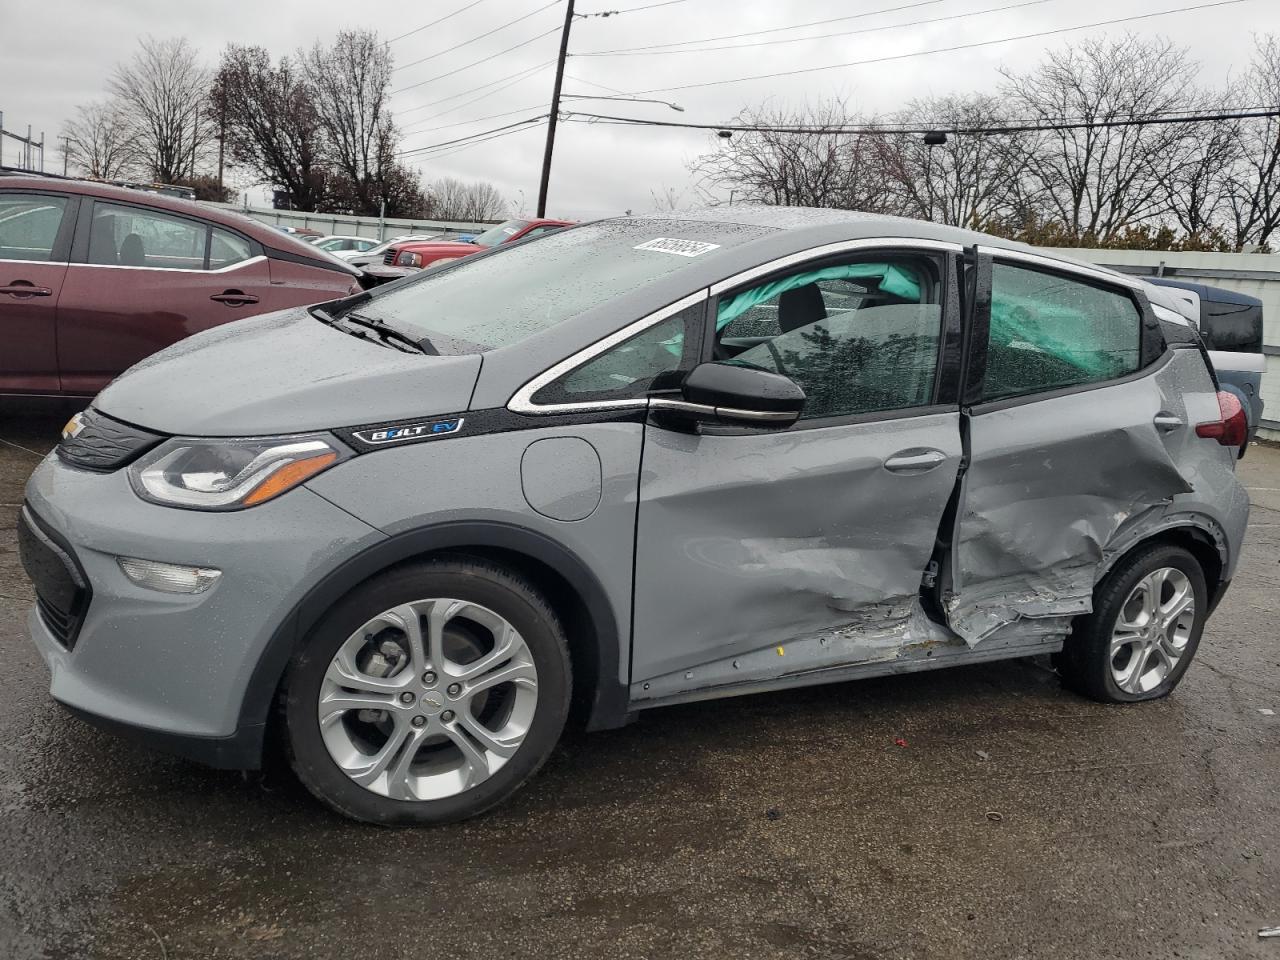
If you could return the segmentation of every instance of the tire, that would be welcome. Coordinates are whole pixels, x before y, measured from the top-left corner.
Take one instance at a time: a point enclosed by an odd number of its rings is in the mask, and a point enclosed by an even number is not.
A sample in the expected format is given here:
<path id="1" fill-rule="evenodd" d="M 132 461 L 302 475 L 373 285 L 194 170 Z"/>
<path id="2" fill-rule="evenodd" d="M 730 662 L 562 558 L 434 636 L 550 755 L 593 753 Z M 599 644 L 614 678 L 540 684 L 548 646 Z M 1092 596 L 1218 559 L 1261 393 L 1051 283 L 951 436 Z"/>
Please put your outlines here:
<path id="1" fill-rule="evenodd" d="M 344 816 L 375 824 L 439 824 L 470 818 L 504 801 L 533 776 L 553 751 L 564 725 L 571 696 L 571 669 L 564 629 L 547 601 L 518 573 L 480 559 L 444 557 L 397 567 L 368 580 L 337 601 L 297 651 L 286 672 L 282 695 L 286 749 L 294 772 L 313 795 Z M 422 642 L 414 645 L 414 623 Z"/>
<path id="2" fill-rule="evenodd" d="M 1152 544 L 1126 557 L 1095 587 L 1093 613 L 1075 619 L 1072 632 L 1055 663 L 1065 684 L 1080 694 L 1103 703 L 1132 703 L 1164 698 L 1178 685 L 1195 655 L 1207 615 L 1208 594 L 1202 569 L 1195 557 L 1184 548 L 1167 544 Z M 1190 595 L 1194 607 L 1175 616 L 1175 599 Z M 1148 599 L 1159 593 L 1158 609 Z"/>

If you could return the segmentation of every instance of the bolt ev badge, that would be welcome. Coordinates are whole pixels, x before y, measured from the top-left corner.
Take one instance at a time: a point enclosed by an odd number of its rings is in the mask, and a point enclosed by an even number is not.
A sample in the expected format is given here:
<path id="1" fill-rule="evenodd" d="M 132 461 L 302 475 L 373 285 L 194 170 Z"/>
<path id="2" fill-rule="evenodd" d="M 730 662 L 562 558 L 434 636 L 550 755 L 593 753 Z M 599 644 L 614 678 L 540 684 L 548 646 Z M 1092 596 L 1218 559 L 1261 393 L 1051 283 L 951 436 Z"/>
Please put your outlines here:
<path id="1" fill-rule="evenodd" d="M 414 440 L 424 440 L 455 433 L 460 430 L 464 422 L 462 418 L 422 423 L 406 424 L 352 432 L 353 436 L 368 444 L 375 445 Z"/>

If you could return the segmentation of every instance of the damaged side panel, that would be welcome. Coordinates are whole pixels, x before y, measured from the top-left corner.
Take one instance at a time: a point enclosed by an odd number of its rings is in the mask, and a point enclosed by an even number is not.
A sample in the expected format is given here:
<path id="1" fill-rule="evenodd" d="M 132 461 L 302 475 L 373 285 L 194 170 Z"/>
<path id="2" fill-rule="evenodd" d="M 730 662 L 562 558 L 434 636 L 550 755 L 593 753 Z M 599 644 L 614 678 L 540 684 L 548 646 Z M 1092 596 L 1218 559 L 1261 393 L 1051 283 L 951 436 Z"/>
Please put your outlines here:
<path id="1" fill-rule="evenodd" d="M 814 651 L 849 661 L 890 657 L 900 645 L 935 545 L 938 527 L 956 480 L 961 452 L 958 411 L 954 409 L 889 420 L 828 425 L 778 433 L 697 436 L 647 426 L 637 520 L 632 683 L 719 663 L 731 674 L 733 658 L 760 656 L 775 673 L 805 668 L 805 657 L 777 657 L 776 646 L 811 639 Z"/>
<path id="2" fill-rule="evenodd" d="M 1206 418 L 1200 407 L 1213 400 L 1212 382 L 1200 366 L 1202 383 L 1191 384 L 1199 358 L 1191 351 L 1173 351 L 1144 375 L 1089 390 L 1041 399 L 976 407 L 969 422 L 970 465 L 964 476 L 954 538 L 950 578 L 942 595 L 950 626 L 972 647 L 1024 619 L 1065 618 L 1090 611 L 1094 586 L 1120 544 L 1135 544 L 1164 526 L 1193 489 L 1186 480 L 1187 426 Z M 1193 451 L 1209 449 L 1201 440 Z"/>

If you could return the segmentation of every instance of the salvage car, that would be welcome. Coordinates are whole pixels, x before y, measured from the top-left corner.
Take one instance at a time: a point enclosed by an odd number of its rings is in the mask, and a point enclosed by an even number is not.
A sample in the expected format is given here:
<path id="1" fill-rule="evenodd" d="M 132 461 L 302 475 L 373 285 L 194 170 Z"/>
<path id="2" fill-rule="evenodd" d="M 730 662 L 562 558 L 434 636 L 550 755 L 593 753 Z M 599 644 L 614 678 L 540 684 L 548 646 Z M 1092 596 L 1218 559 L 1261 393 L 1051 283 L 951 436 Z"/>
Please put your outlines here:
<path id="1" fill-rule="evenodd" d="M 1220 392 L 1196 329 L 1140 280 L 952 227 L 841 212 L 778 208 L 723 209 L 677 217 L 608 219 L 491 251 L 323 307 L 299 308 L 205 332 L 139 365 L 102 392 L 30 478 L 19 525 L 20 554 L 37 592 L 29 632 L 51 669 L 51 696 L 87 719 L 219 767 L 258 767 L 268 727 L 278 731 L 301 782 L 333 809 L 363 821 L 437 823 L 474 815 L 509 797 L 551 754 L 574 705 L 589 729 L 611 728 L 666 705 L 834 681 L 1050 654 L 1068 686 L 1103 703 L 1133 703 L 1167 696 L 1185 674 L 1236 568 L 1250 504 L 1233 470 L 1245 420 L 1232 394 Z"/>
<path id="2" fill-rule="evenodd" d="M 342 297 L 360 290 L 359 271 L 271 227 L 235 213 L 183 200 L 94 182 L 36 176 L 0 176 L 0 325 L 4 332 L 4 348 L 0 355 L 0 395 L 91 397 L 130 365 L 189 335 L 243 317 Z"/>

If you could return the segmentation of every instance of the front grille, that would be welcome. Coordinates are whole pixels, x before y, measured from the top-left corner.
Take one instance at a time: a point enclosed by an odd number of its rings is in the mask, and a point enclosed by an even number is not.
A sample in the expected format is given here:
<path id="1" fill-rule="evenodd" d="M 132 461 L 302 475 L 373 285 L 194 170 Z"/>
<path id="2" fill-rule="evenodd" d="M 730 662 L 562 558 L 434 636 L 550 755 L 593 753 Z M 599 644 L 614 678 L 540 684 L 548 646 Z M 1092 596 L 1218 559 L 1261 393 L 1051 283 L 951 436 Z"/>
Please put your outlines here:
<path id="1" fill-rule="evenodd" d="M 398 251 L 393 248 L 384 253 L 382 261 L 383 265 L 394 266 Z"/>
<path id="2" fill-rule="evenodd" d="M 108 472 L 127 465 L 143 453 L 161 442 L 164 436 L 117 420 L 91 408 L 79 415 L 80 427 L 74 435 L 64 437 L 56 448 L 59 458 L 70 465 L 84 469 L 102 472 Z"/>
<path id="3" fill-rule="evenodd" d="M 74 646 L 91 598 L 91 590 L 85 575 L 69 546 L 40 520 L 29 507 L 24 505 L 19 517 L 17 534 L 19 557 L 25 571 L 35 587 L 37 611 L 43 623 L 60 644 L 71 650 Z"/>

